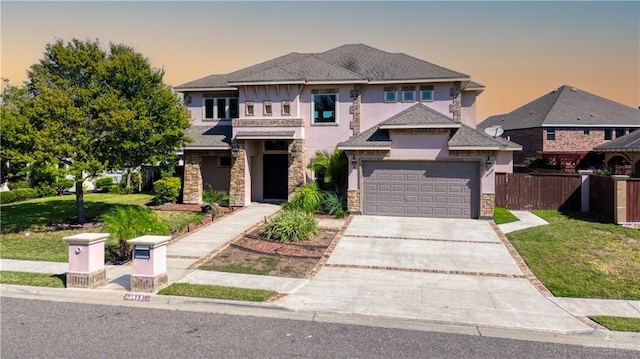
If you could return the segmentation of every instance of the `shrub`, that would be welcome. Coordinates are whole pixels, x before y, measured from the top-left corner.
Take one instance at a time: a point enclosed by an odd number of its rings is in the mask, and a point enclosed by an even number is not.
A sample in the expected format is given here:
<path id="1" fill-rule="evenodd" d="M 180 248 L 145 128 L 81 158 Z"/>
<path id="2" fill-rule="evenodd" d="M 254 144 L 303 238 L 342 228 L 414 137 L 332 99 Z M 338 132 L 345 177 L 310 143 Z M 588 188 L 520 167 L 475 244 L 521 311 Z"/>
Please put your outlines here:
<path id="1" fill-rule="evenodd" d="M 203 192 L 203 202 L 211 204 L 216 203 L 221 206 L 225 206 L 225 207 L 229 205 L 229 196 L 228 192 L 224 191 L 218 191 L 212 188 L 212 187 L 209 183 L 206 188 Z"/>
<path id="2" fill-rule="evenodd" d="M 284 242 L 294 242 L 311 239 L 314 235 L 318 233 L 318 223 L 313 214 L 305 211 L 294 209 L 282 210 L 265 224 L 260 233 L 267 238 L 277 240 Z"/>
<path id="3" fill-rule="evenodd" d="M 36 163 L 29 167 L 28 174 L 29 187 L 35 188 L 42 187 L 42 188 L 53 187 L 59 175 L 59 170 L 54 166 L 50 164 L 46 163 Z"/>
<path id="4" fill-rule="evenodd" d="M 11 191 L 12 192 L 13 192 L 15 196 L 15 202 L 22 201 L 38 197 L 38 192 L 36 189 L 30 188 L 22 188 Z"/>
<path id="5" fill-rule="evenodd" d="M 121 188 L 120 193 L 123 194 L 133 194 L 134 192 L 134 188 L 130 186 L 126 187 Z"/>
<path id="6" fill-rule="evenodd" d="M 15 193 L 11 191 L 8 191 L 4 192 L 0 192 L 0 203 L 5 204 L 15 202 L 16 198 Z"/>
<path id="7" fill-rule="evenodd" d="M 75 181 L 71 179 L 65 178 L 58 178 L 55 185 L 56 190 L 58 194 L 62 193 L 66 190 L 74 186 L 75 185 Z"/>
<path id="8" fill-rule="evenodd" d="M 39 197 L 51 197 L 56 195 L 57 193 L 55 189 L 56 188 L 51 186 L 47 183 L 41 183 L 40 186 L 36 187 L 37 195 Z"/>
<path id="9" fill-rule="evenodd" d="M 30 188 L 29 183 L 27 180 L 19 180 L 13 181 L 13 180 L 9 182 L 9 188 L 12 190 L 26 188 Z"/>
<path id="10" fill-rule="evenodd" d="M 298 190 L 290 201 L 283 204 L 283 208 L 288 209 L 297 209 L 308 212 L 317 212 L 322 211 L 323 198 L 322 194 L 318 189 L 317 185 L 314 183 L 312 184 L 303 186 Z"/>
<path id="11" fill-rule="evenodd" d="M 102 192 L 107 192 L 115 183 L 112 177 L 104 177 L 102 178 L 97 179 L 95 185 L 96 189 Z"/>
<path id="12" fill-rule="evenodd" d="M 127 207 L 119 206 L 104 214 L 101 219 L 104 224 L 104 229 L 109 233 L 112 238 L 118 239 L 118 244 L 116 247 L 108 246 L 107 251 L 108 259 L 127 260 L 131 258 L 131 250 L 127 240 L 131 239 L 144 235 L 164 235 L 170 233 L 170 228 L 168 224 L 158 219 L 154 211 L 140 207 L 128 206 Z"/>
<path id="13" fill-rule="evenodd" d="M 176 177 L 167 177 L 154 182 L 154 190 L 155 198 L 154 200 L 156 204 L 161 204 L 169 202 L 175 203 L 179 195 L 180 190 L 181 186 L 181 182 L 180 178 Z"/>
<path id="14" fill-rule="evenodd" d="M 338 197 L 335 193 L 331 192 L 323 192 L 323 206 L 325 213 L 335 216 L 339 218 L 343 218 L 346 216 L 345 205 L 344 201 Z"/>
<path id="15" fill-rule="evenodd" d="M 120 194 L 122 193 L 122 189 L 121 185 L 117 184 L 115 184 L 108 188 L 109 193 L 116 194 Z"/>

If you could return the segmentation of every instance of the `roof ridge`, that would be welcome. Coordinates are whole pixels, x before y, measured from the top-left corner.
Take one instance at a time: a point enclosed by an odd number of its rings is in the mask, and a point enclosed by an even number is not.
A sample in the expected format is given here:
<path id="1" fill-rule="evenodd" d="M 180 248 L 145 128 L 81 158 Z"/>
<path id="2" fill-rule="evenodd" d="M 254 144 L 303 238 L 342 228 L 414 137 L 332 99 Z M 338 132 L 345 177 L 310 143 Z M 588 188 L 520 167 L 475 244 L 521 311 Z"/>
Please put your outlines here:
<path id="1" fill-rule="evenodd" d="M 344 71 L 346 71 L 352 74 L 353 74 L 359 78 L 367 80 L 368 79 L 364 76 L 360 74 L 350 70 L 346 68 L 332 63 L 321 58 L 317 56 L 319 54 L 313 54 L 311 56 L 333 67 L 338 68 Z"/>

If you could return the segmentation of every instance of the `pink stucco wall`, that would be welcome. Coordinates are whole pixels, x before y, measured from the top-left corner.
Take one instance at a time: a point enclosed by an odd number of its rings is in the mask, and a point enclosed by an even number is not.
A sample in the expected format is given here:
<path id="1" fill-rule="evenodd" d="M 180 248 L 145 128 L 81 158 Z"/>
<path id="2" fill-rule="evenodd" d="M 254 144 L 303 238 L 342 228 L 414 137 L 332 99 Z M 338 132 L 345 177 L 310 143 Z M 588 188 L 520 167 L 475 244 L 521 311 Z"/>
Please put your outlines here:
<path id="1" fill-rule="evenodd" d="M 447 145 L 449 137 L 445 134 L 441 135 L 431 135 L 427 136 L 418 134 L 391 134 L 392 146 L 390 156 L 395 159 L 418 160 L 435 160 L 439 158 L 446 158 L 448 155 Z"/>
<path id="2" fill-rule="evenodd" d="M 461 122 L 473 128 L 477 127 L 477 112 L 476 110 L 477 96 L 476 92 L 472 91 L 463 91 L 461 100 L 462 105 L 461 114 Z"/>
<path id="3" fill-rule="evenodd" d="M 88 245 L 70 244 L 68 247 L 68 257 L 69 271 L 72 272 L 91 273 L 97 270 L 104 268 L 105 248 L 105 241 Z"/>
<path id="4" fill-rule="evenodd" d="M 139 259 L 133 258 L 132 263 L 132 275 L 145 276 L 156 276 L 166 271 L 166 255 L 167 245 L 162 245 L 151 249 L 149 259 Z"/>
<path id="5" fill-rule="evenodd" d="M 246 110 L 245 105 L 246 101 L 254 101 L 254 117 L 260 117 L 264 116 L 264 101 L 271 101 L 272 105 L 272 116 L 277 118 L 286 117 L 299 117 L 299 93 L 302 87 L 298 85 L 271 85 L 269 86 L 240 86 L 239 93 L 239 101 L 240 103 L 239 114 L 241 118 L 251 118 L 251 116 L 246 116 Z M 290 101 L 290 115 L 286 116 L 282 114 L 282 105 L 283 101 Z"/>
<path id="6" fill-rule="evenodd" d="M 499 151 L 496 160 L 496 173 L 513 173 L 513 151 Z"/>

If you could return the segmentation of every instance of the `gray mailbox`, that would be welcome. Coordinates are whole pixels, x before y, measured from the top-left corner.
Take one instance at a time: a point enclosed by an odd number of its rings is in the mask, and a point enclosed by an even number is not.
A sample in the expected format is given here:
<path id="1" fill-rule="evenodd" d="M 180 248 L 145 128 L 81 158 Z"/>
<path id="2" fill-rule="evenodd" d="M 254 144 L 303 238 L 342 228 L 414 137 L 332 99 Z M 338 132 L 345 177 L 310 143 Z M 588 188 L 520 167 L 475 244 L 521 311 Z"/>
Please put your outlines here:
<path id="1" fill-rule="evenodd" d="M 148 245 L 136 245 L 134 246 L 133 257 L 135 259 L 149 259 L 150 257 L 150 246 Z"/>

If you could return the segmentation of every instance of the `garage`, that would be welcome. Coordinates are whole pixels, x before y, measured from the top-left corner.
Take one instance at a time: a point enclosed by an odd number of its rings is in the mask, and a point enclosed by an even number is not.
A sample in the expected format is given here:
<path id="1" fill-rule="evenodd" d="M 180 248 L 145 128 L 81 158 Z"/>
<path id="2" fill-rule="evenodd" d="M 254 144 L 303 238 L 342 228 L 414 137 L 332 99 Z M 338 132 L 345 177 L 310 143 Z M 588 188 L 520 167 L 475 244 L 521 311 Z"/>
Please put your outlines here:
<path id="1" fill-rule="evenodd" d="M 479 171 L 477 162 L 438 162 L 404 161 L 365 161 L 363 165 L 363 214 L 371 215 L 448 218 L 478 218 L 479 198 Z"/>

